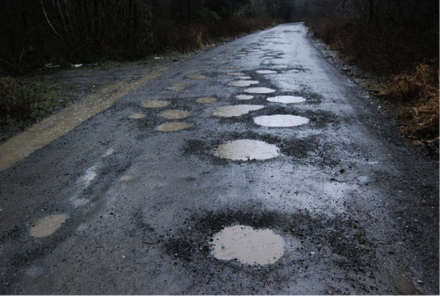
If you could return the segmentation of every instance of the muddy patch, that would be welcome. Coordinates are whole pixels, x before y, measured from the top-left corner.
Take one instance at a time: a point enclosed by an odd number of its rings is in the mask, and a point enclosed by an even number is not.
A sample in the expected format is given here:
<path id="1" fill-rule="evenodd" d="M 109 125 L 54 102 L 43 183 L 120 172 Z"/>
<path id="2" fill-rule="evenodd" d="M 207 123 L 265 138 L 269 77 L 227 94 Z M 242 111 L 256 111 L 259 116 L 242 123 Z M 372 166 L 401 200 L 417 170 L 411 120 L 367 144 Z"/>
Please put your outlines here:
<path id="1" fill-rule="evenodd" d="M 191 113 L 187 111 L 181 110 L 167 110 L 163 112 L 162 112 L 160 116 L 166 119 L 183 119 L 188 117 L 191 116 Z"/>
<path id="2" fill-rule="evenodd" d="M 199 98 L 195 101 L 198 103 L 203 104 L 208 104 L 217 102 L 217 99 L 212 97 L 201 97 L 203 98 Z"/>
<path id="3" fill-rule="evenodd" d="M 280 155 L 280 152 L 277 146 L 262 141 L 254 140 L 242 139 L 244 140 L 239 140 L 228 142 L 220 146 L 216 151 L 217 155 L 222 158 L 238 161 L 261 160 L 265 160 L 269 159 L 274 158 Z"/>
<path id="4" fill-rule="evenodd" d="M 169 106 L 171 103 L 168 101 L 157 100 L 155 101 L 145 102 L 143 105 L 144 108 L 161 108 Z"/>
<path id="5" fill-rule="evenodd" d="M 229 106 L 226 106 L 218 108 L 214 110 L 213 115 L 219 117 L 235 117 L 240 116 L 244 114 L 246 114 L 252 111 L 259 110 L 265 107 L 264 105 L 233 105 Z"/>
<path id="6" fill-rule="evenodd" d="M 267 101 L 271 102 L 287 104 L 301 103 L 306 101 L 306 99 L 302 97 L 296 96 L 277 96 L 275 97 L 271 97 L 267 98 Z"/>
<path id="7" fill-rule="evenodd" d="M 141 113 L 138 113 L 134 114 L 128 117 L 131 119 L 141 119 L 146 117 L 146 115 Z"/>
<path id="8" fill-rule="evenodd" d="M 37 221 L 34 226 L 30 229 L 30 235 L 33 237 L 38 238 L 42 238 L 47 237 L 52 235 L 60 228 L 68 218 L 68 216 L 64 214 L 55 214 L 43 218 Z"/>
<path id="9" fill-rule="evenodd" d="M 186 89 L 187 88 L 187 84 L 185 83 L 177 83 L 172 86 L 167 88 L 168 90 L 177 91 L 175 92 L 180 92 Z"/>
<path id="10" fill-rule="evenodd" d="M 242 263 L 252 265 L 265 265 L 275 263 L 284 253 L 285 243 L 282 237 L 275 234 L 272 230 L 266 229 L 260 229 L 256 230 L 249 226 L 236 225 L 236 226 L 227 227 L 218 233 L 214 235 L 211 245 L 212 248 L 211 253 L 217 260 L 231 260 L 236 259 Z"/>
<path id="11" fill-rule="evenodd" d="M 171 132 L 183 130 L 188 129 L 191 127 L 191 124 L 184 122 L 168 122 L 170 123 L 166 123 L 159 125 L 156 129 L 157 131 L 164 132 Z"/>
<path id="12" fill-rule="evenodd" d="M 277 92 L 275 91 L 277 90 L 265 87 L 255 87 L 253 88 L 248 88 L 243 91 L 247 93 L 260 94 L 265 94 Z"/>
<path id="13" fill-rule="evenodd" d="M 309 121 L 310 120 L 304 117 L 291 115 L 269 115 L 267 116 L 261 116 L 254 118 L 254 122 L 258 125 L 269 127 L 291 127 L 303 125 L 308 123 Z"/>

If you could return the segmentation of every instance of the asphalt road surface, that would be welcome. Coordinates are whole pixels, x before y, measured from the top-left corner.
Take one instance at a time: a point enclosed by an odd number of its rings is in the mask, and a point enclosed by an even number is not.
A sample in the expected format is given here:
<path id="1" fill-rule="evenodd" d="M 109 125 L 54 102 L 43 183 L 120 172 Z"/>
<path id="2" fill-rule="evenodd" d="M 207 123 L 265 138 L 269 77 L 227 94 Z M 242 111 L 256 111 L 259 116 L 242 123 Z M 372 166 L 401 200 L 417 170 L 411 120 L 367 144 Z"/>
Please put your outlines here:
<path id="1" fill-rule="evenodd" d="M 392 117 L 338 69 L 330 64 L 307 36 L 307 29 L 301 24 L 286 24 L 238 39 L 187 59 L 143 69 L 99 92 L 90 104 L 51 119 L 62 130 L 67 122 L 78 121 L 52 139 L 45 127 L 1 151 L 4 165 L 0 174 L 0 291 L 4 294 L 439 294 L 438 250 L 438 160 L 423 155 L 399 135 Z M 24 159 L 9 156 L 41 139 L 50 139 L 33 151 L 23 152 Z"/>

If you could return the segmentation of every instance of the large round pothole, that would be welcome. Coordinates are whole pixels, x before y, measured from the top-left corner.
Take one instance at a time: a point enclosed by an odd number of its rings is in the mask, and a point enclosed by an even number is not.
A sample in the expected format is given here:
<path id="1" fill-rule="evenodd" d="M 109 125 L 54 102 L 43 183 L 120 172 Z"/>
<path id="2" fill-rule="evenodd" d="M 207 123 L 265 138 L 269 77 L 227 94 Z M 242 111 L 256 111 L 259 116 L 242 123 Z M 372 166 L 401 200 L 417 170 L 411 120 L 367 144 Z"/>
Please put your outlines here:
<path id="1" fill-rule="evenodd" d="M 279 148 L 276 146 L 262 141 L 254 140 L 242 139 L 244 140 L 237 140 L 226 143 L 217 148 L 217 154 L 222 158 L 229 159 L 237 161 L 260 160 L 264 160 L 274 158 L 280 155 Z"/>
<path id="2" fill-rule="evenodd" d="M 285 243 L 282 237 L 276 234 L 272 231 L 268 229 L 260 230 L 256 230 L 249 226 L 236 225 L 236 226 L 228 227 L 216 234 L 213 238 L 211 245 L 212 248 L 211 253 L 216 259 L 223 260 L 231 260 L 235 259 L 245 264 L 256 265 L 264 265 L 273 264 L 283 256 L 285 248 Z"/>
<path id="3" fill-rule="evenodd" d="M 254 120 L 255 123 L 262 126 L 273 127 L 291 127 L 303 125 L 308 123 L 309 119 L 304 117 L 291 115 L 269 115 L 267 116 L 263 116 L 255 117 Z"/>

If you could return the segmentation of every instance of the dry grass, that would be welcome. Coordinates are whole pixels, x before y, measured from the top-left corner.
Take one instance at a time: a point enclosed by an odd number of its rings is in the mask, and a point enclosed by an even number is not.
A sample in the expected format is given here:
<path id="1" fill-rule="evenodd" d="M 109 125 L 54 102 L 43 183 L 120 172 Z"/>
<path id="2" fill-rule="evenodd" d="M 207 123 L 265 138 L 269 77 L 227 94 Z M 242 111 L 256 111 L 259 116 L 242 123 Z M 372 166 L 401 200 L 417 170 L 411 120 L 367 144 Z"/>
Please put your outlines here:
<path id="1" fill-rule="evenodd" d="M 412 74 L 405 73 L 394 76 L 391 82 L 378 94 L 382 97 L 388 100 L 393 101 L 399 105 L 401 110 L 401 118 L 407 122 L 407 126 L 404 131 L 408 136 L 416 142 L 428 141 L 433 140 L 439 137 L 439 93 L 438 70 L 424 64 L 420 64 Z"/>

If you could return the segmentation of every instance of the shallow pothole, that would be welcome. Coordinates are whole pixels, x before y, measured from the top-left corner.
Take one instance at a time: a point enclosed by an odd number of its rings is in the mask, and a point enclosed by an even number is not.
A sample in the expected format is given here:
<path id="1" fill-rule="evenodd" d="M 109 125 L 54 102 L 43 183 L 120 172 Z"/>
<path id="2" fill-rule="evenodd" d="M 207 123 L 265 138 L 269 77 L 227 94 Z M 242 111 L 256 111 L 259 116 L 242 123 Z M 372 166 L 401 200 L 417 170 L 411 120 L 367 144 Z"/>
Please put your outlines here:
<path id="1" fill-rule="evenodd" d="M 255 117 L 254 120 L 255 123 L 262 126 L 273 127 L 291 127 L 303 125 L 309 123 L 309 119 L 304 117 L 291 115 L 269 115 L 267 116 L 263 116 Z"/>
<path id="2" fill-rule="evenodd" d="M 134 114 L 128 117 L 131 119 L 141 119 L 146 117 L 146 115 L 141 113 L 138 113 Z"/>
<path id="3" fill-rule="evenodd" d="M 178 131 L 190 128 L 191 126 L 191 124 L 184 122 L 170 122 L 159 125 L 156 129 L 159 131 L 164 132 L 169 132 Z"/>
<path id="4" fill-rule="evenodd" d="M 259 70 L 255 72 L 258 74 L 277 74 L 277 72 L 273 70 Z"/>
<path id="5" fill-rule="evenodd" d="M 213 115 L 219 117 L 234 117 L 241 116 L 241 115 L 249 113 L 250 111 L 254 111 L 259 110 L 265 107 L 264 105 L 232 105 L 230 106 L 226 106 L 220 107 L 214 110 Z"/>
<path id="6" fill-rule="evenodd" d="M 168 119 L 183 119 L 188 117 L 192 114 L 190 112 L 181 110 L 167 110 L 163 112 L 162 111 L 161 115 L 163 118 Z"/>
<path id="7" fill-rule="evenodd" d="M 64 214 L 55 214 L 43 218 L 37 221 L 34 226 L 30 229 L 30 236 L 38 238 L 42 238 L 50 236 L 56 232 L 63 224 L 68 218 L 68 215 Z"/>
<path id="8" fill-rule="evenodd" d="M 275 97 L 270 97 L 266 99 L 270 102 L 271 102 L 287 104 L 294 103 L 301 103 L 305 101 L 306 101 L 306 99 L 302 97 L 294 96 L 277 96 Z"/>
<path id="9" fill-rule="evenodd" d="M 185 90 L 187 88 L 187 84 L 185 83 L 177 83 L 172 86 L 167 88 L 167 89 L 179 92 Z"/>
<path id="10" fill-rule="evenodd" d="M 196 101 L 197 103 L 204 104 L 214 103 L 217 102 L 217 99 L 212 97 L 201 97 L 203 98 L 198 98 Z"/>
<path id="11" fill-rule="evenodd" d="M 258 84 L 259 82 L 260 81 L 252 80 L 239 80 L 237 81 L 232 82 L 228 85 L 238 87 L 247 87 L 251 85 Z"/>
<path id="12" fill-rule="evenodd" d="M 167 106 L 171 104 L 169 101 L 156 100 L 156 101 L 145 102 L 143 105 L 143 107 L 148 108 L 162 108 Z"/>
<path id="13" fill-rule="evenodd" d="M 285 243 L 283 238 L 272 231 L 268 229 L 260 230 L 256 230 L 249 226 L 236 225 L 238 226 L 228 227 L 219 232 L 213 237 L 211 254 L 217 259 L 222 260 L 231 260 L 236 259 L 241 263 L 253 265 L 266 265 L 275 263 L 280 258 L 283 256 L 285 248 Z"/>
<path id="14" fill-rule="evenodd" d="M 232 73 L 228 73 L 229 76 L 242 76 L 247 75 L 245 73 L 241 72 L 234 72 Z"/>
<path id="15" fill-rule="evenodd" d="M 251 88 L 248 88 L 243 91 L 247 93 L 264 94 L 277 92 L 275 91 L 277 90 L 269 88 L 265 87 L 255 87 Z"/>
<path id="16" fill-rule="evenodd" d="M 238 100 L 250 100 L 254 98 L 254 96 L 250 95 L 237 95 L 236 98 Z"/>
<path id="17" fill-rule="evenodd" d="M 280 155 L 279 147 L 262 141 L 254 140 L 242 139 L 244 140 L 237 140 L 226 143 L 218 147 L 216 151 L 218 155 L 222 158 L 239 161 L 258 160 L 265 160 L 269 159 L 274 158 Z"/>

